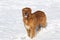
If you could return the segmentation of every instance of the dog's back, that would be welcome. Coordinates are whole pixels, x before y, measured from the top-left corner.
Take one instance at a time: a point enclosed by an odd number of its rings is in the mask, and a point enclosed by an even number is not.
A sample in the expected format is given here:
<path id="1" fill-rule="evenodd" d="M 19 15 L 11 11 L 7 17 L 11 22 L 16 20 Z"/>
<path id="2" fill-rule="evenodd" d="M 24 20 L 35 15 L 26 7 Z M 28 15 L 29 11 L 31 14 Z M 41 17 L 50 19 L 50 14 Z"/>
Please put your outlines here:
<path id="1" fill-rule="evenodd" d="M 45 15 L 45 13 L 41 11 L 37 11 L 32 14 L 37 16 L 35 17 L 44 17 Z"/>
<path id="2" fill-rule="evenodd" d="M 33 13 L 33 16 L 34 14 L 37 20 L 38 24 L 40 24 L 42 20 L 43 21 L 44 20 L 45 21 L 46 20 L 46 16 L 44 12 L 40 11 L 37 11 Z"/>

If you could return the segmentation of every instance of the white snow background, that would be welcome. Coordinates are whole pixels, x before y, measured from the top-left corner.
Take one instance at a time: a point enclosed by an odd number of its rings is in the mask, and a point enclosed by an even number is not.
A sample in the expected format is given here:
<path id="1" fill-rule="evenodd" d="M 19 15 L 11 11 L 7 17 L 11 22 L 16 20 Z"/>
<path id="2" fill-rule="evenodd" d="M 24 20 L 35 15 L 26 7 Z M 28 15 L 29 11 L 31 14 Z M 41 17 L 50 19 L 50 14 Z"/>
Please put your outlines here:
<path id="1" fill-rule="evenodd" d="M 33 40 L 60 40 L 60 0 L 0 0 L 0 40 L 31 40 L 26 36 L 26 32 L 22 19 L 22 8 L 26 7 L 30 7 L 32 9 L 32 13 L 36 11 L 36 10 L 40 10 L 44 11 L 47 17 L 47 26 L 44 30 L 42 29 L 36 36 Z"/>

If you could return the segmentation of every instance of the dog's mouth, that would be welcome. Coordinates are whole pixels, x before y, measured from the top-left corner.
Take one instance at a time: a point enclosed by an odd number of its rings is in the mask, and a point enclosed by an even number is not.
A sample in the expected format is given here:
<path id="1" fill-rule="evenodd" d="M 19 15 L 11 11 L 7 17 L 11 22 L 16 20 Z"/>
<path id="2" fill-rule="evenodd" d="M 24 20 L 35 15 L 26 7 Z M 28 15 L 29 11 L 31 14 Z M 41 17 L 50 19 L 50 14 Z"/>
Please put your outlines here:
<path id="1" fill-rule="evenodd" d="M 28 17 L 28 13 L 24 13 L 26 14 L 23 16 L 27 18 Z"/>

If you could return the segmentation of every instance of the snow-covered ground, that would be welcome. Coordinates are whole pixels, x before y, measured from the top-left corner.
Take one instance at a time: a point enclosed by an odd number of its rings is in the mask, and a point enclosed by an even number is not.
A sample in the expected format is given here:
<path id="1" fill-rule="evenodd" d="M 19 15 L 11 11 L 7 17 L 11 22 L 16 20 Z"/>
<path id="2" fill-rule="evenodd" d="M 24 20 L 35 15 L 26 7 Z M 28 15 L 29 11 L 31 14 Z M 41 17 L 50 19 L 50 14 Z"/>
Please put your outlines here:
<path id="1" fill-rule="evenodd" d="M 37 10 L 41 10 L 45 12 L 47 17 L 47 25 L 46 29 L 42 29 L 37 35 L 34 39 L 35 40 L 60 40 L 60 0 L 36 0 L 38 1 L 34 0 L 0 0 L 0 40 L 29 40 L 27 36 L 26 35 L 26 31 L 24 27 L 24 25 L 22 21 L 22 8 L 26 7 L 30 7 L 32 9 L 32 13 L 33 12 Z"/>

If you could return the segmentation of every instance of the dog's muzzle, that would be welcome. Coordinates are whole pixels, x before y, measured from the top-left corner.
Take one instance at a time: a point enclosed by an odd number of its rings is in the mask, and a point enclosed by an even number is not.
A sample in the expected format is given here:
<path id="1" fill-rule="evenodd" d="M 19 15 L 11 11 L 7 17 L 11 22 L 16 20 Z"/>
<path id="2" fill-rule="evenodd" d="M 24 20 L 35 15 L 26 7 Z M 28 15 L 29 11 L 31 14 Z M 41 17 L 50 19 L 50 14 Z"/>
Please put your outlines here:
<path id="1" fill-rule="evenodd" d="M 28 17 L 28 13 L 25 13 L 24 17 Z"/>

